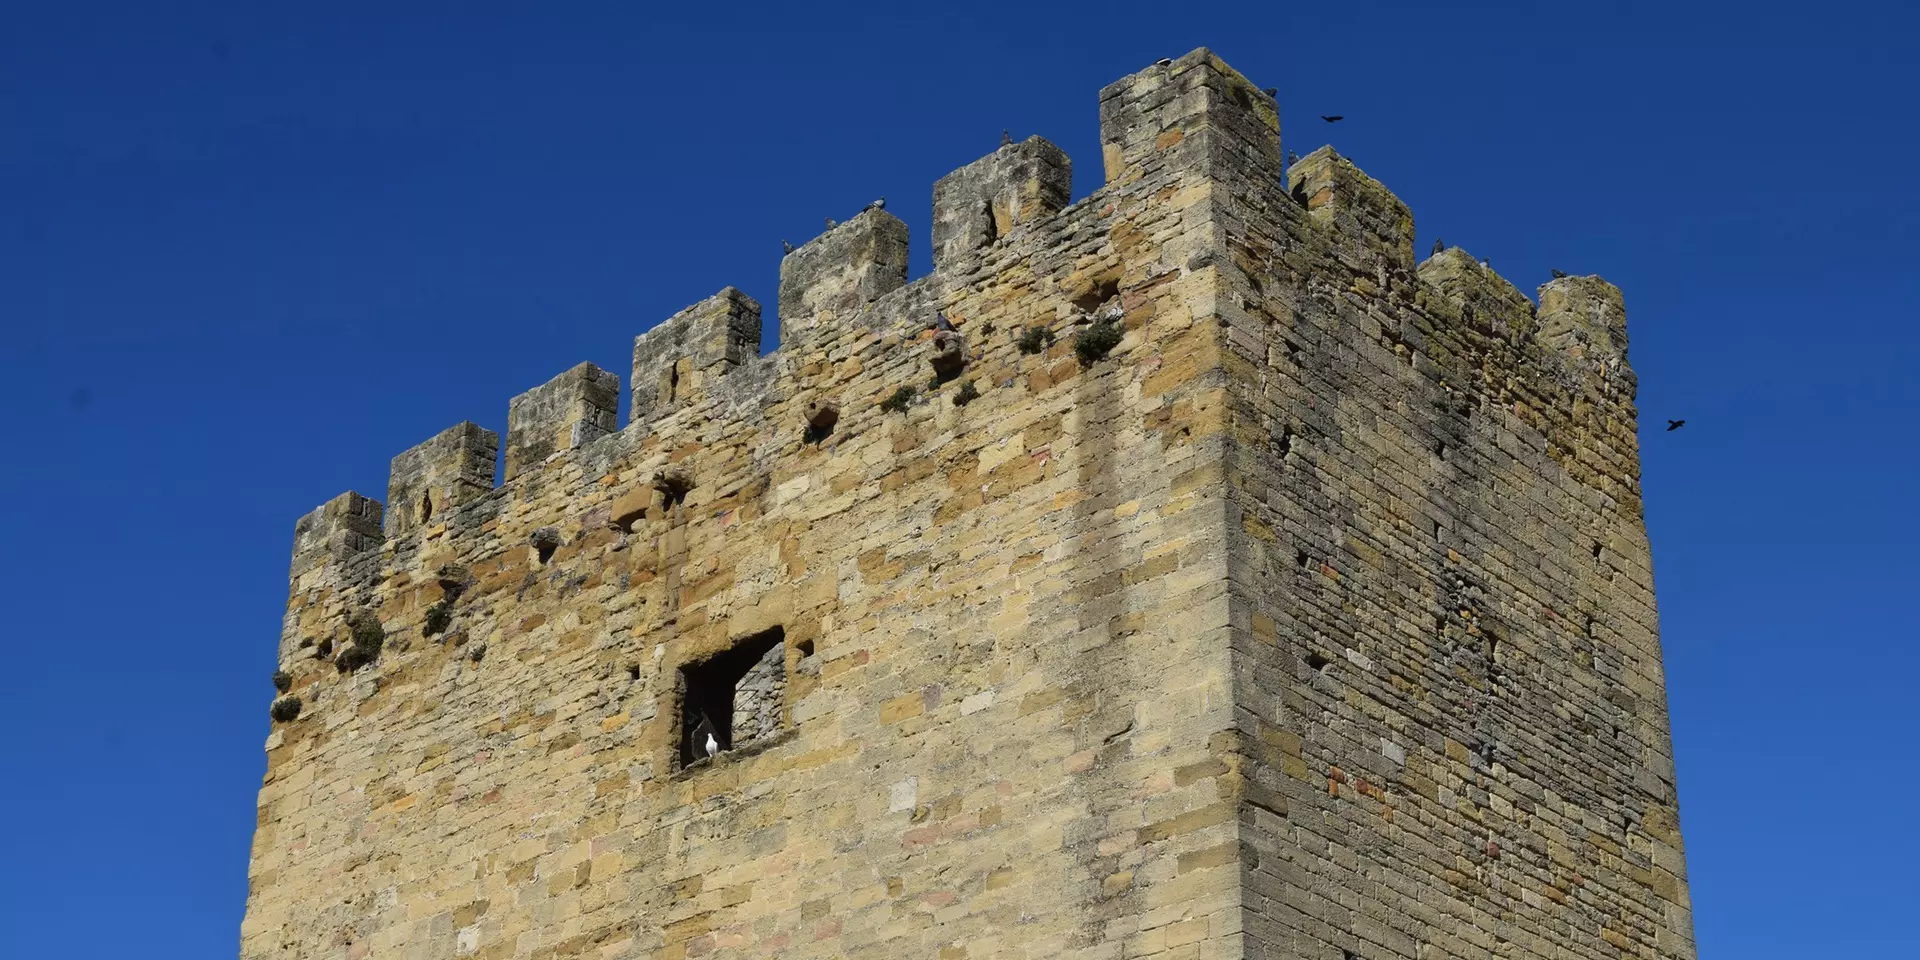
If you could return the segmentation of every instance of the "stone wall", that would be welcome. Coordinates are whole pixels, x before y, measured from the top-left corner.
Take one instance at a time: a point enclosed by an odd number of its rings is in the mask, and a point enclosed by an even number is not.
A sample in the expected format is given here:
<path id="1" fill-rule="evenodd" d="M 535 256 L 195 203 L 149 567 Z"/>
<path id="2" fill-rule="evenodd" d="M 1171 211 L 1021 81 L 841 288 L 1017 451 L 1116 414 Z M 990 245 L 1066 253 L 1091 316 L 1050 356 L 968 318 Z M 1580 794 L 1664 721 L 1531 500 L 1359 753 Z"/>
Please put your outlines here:
<path id="1" fill-rule="evenodd" d="M 1121 80 L 1100 94 L 1105 186 L 1068 207 L 1067 158 L 1041 139 L 1008 146 L 940 181 L 935 273 L 907 281 L 905 225 L 874 208 L 790 253 L 781 269 L 779 350 L 756 357 L 759 305 L 729 287 L 636 340 L 634 421 L 614 430 L 618 377 L 585 364 L 513 402 L 506 444 L 467 423 L 395 459 L 394 491 L 410 512 L 381 531 L 381 504 L 350 492 L 301 519 L 280 655 L 300 711 L 272 728 L 254 848 L 242 957 L 1406 957 L 1692 956 L 1633 436 L 1632 382 L 1618 293 L 1594 277 L 1555 281 L 1540 309 L 1457 250 L 1413 267 L 1405 206 L 1329 150 L 1282 174 L 1274 101 L 1203 49 Z M 755 658 L 732 702 L 731 750 L 689 761 L 686 675 L 732 650 Z M 934 324 L 943 315 L 964 339 L 959 375 L 934 378 Z M 371 663 L 341 662 L 356 620 L 385 630 Z M 1075 353 L 1097 315 L 1125 332 L 1105 357 Z M 495 445 L 509 460 L 502 487 L 473 482 Z"/>

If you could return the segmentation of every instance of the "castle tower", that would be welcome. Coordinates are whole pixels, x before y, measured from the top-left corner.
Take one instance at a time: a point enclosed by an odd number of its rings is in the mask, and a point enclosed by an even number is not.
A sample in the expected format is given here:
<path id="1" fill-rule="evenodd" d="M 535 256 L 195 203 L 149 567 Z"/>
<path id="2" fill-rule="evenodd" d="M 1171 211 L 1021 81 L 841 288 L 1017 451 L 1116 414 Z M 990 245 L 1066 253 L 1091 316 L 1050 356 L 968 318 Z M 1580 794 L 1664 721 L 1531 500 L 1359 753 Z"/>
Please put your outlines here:
<path id="1" fill-rule="evenodd" d="M 1595 276 L 1552 280 L 1534 302 L 1458 248 L 1415 263 L 1409 209 L 1345 158 L 1323 148 L 1284 171 L 1275 101 L 1204 49 L 1114 82 L 1099 95 L 1104 185 L 1071 205 L 1069 158 L 1040 138 L 1008 145 L 938 181 L 933 274 L 908 280 L 905 225 L 881 209 L 865 211 L 788 255 L 781 268 L 779 348 L 760 356 L 758 303 L 729 287 L 636 339 L 632 423 L 616 424 L 619 376 L 584 363 L 512 401 L 505 437 L 465 422 L 396 457 L 388 505 L 348 492 L 300 519 L 252 861 L 241 957 L 267 958 L 1362 958 L 1694 958 L 1620 292 Z"/>

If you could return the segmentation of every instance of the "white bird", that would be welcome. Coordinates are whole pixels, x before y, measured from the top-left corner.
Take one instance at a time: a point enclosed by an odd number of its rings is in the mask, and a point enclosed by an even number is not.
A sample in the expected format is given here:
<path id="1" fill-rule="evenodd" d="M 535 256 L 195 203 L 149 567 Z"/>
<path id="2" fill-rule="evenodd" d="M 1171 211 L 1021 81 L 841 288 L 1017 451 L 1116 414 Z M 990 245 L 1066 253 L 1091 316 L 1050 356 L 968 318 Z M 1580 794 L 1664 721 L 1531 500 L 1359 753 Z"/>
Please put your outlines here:
<path id="1" fill-rule="evenodd" d="M 712 731 L 708 731 L 706 740 L 705 749 L 708 757 L 710 758 L 716 755 L 719 747 L 719 745 Z"/>

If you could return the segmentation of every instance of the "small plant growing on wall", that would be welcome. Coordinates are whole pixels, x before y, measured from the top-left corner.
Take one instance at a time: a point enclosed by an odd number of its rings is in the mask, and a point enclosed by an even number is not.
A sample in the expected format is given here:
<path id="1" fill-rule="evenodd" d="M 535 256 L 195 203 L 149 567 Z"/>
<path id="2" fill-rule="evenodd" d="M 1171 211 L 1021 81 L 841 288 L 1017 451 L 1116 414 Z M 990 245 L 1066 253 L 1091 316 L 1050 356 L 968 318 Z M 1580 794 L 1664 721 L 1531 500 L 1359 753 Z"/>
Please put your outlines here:
<path id="1" fill-rule="evenodd" d="M 369 611 L 361 610 L 349 616 L 350 642 L 335 656 L 335 666 L 342 672 L 352 672 L 377 660 L 385 639 L 385 632 L 378 618 Z"/>
<path id="2" fill-rule="evenodd" d="M 298 717 L 301 711 L 302 703 L 298 697 L 289 696 L 276 699 L 269 710 L 272 721 L 282 723 L 290 722 Z"/>
<path id="3" fill-rule="evenodd" d="M 980 395 L 972 380 L 968 380 L 962 383 L 951 400 L 955 406 L 965 406 Z"/>
<path id="4" fill-rule="evenodd" d="M 292 680 L 291 674 L 284 670 L 276 670 L 272 676 L 272 681 L 275 688 L 278 692 L 285 693 L 290 689 Z"/>
<path id="5" fill-rule="evenodd" d="M 1055 335 L 1049 328 L 1037 325 L 1026 328 L 1016 343 L 1019 352 L 1024 355 L 1036 354 L 1044 351 L 1054 343 Z"/>
<path id="6" fill-rule="evenodd" d="M 881 402 L 880 407 L 883 411 L 893 413 L 904 413 L 913 400 L 916 394 L 915 388 L 908 386 L 903 386 L 885 400 Z"/>
<path id="7" fill-rule="evenodd" d="M 425 615 L 424 635 L 430 637 L 443 633 L 448 627 L 452 621 L 451 604 L 451 598 L 447 597 L 429 607 Z"/>
<path id="8" fill-rule="evenodd" d="M 1075 354 L 1083 366 L 1089 366 L 1106 357 L 1122 338 L 1122 333 L 1118 324 L 1110 320 L 1100 320 L 1091 324 L 1074 336 Z"/>

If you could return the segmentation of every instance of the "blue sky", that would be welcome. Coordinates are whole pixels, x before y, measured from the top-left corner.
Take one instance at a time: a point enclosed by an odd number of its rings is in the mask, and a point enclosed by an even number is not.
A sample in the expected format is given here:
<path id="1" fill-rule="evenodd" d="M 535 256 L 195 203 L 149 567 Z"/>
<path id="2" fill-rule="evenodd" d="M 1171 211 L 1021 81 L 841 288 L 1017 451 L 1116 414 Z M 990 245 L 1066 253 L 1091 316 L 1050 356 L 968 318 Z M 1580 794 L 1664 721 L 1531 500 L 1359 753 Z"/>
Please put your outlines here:
<path id="1" fill-rule="evenodd" d="M 1183 15 L 1166 3 L 817 6 L 566 4 L 566 15 L 490 4 L 321 4 L 299 14 L 248 4 L 50 4 L 9 10 L 0 38 L 0 388 L 9 428 L 0 461 L 0 647 L 7 659 L 0 705 L 0 928 L 17 956 L 200 958 L 235 954 L 292 527 L 299 514 L 346 488 L 382 497 L 389 457 L 462 418 L 503 430 L 508 398 L 585 359 L 625 374 L 634 333 L 731 283 L 772 307 L 782 237 L 800 243 L 880 194 L 915 229 L 914 274 L 925 272 L 931 183 L 995 147 L 1002 129 L 1052 138 L 1077 160 L 1076 199 L 1097 185 L 1097 89 L 1159 58 L 1207 45 L 1280 98 L 1285 146 L 1303 154 L 1329 140 L 1411 205 L 1422 236 L 1464 246 L 1530 291 L 1554 268 L 1602 275 L 1625 289 L 1642 415 L 1644 464 L 1698 937 L 1708 957 L 1909 956 L 1917 858 L 1914 675 L 1920 663 L 1915 503 L 1920 214 L 1912 11 L 1889 3 L 1427 3 L 1214 4 Z"/>

